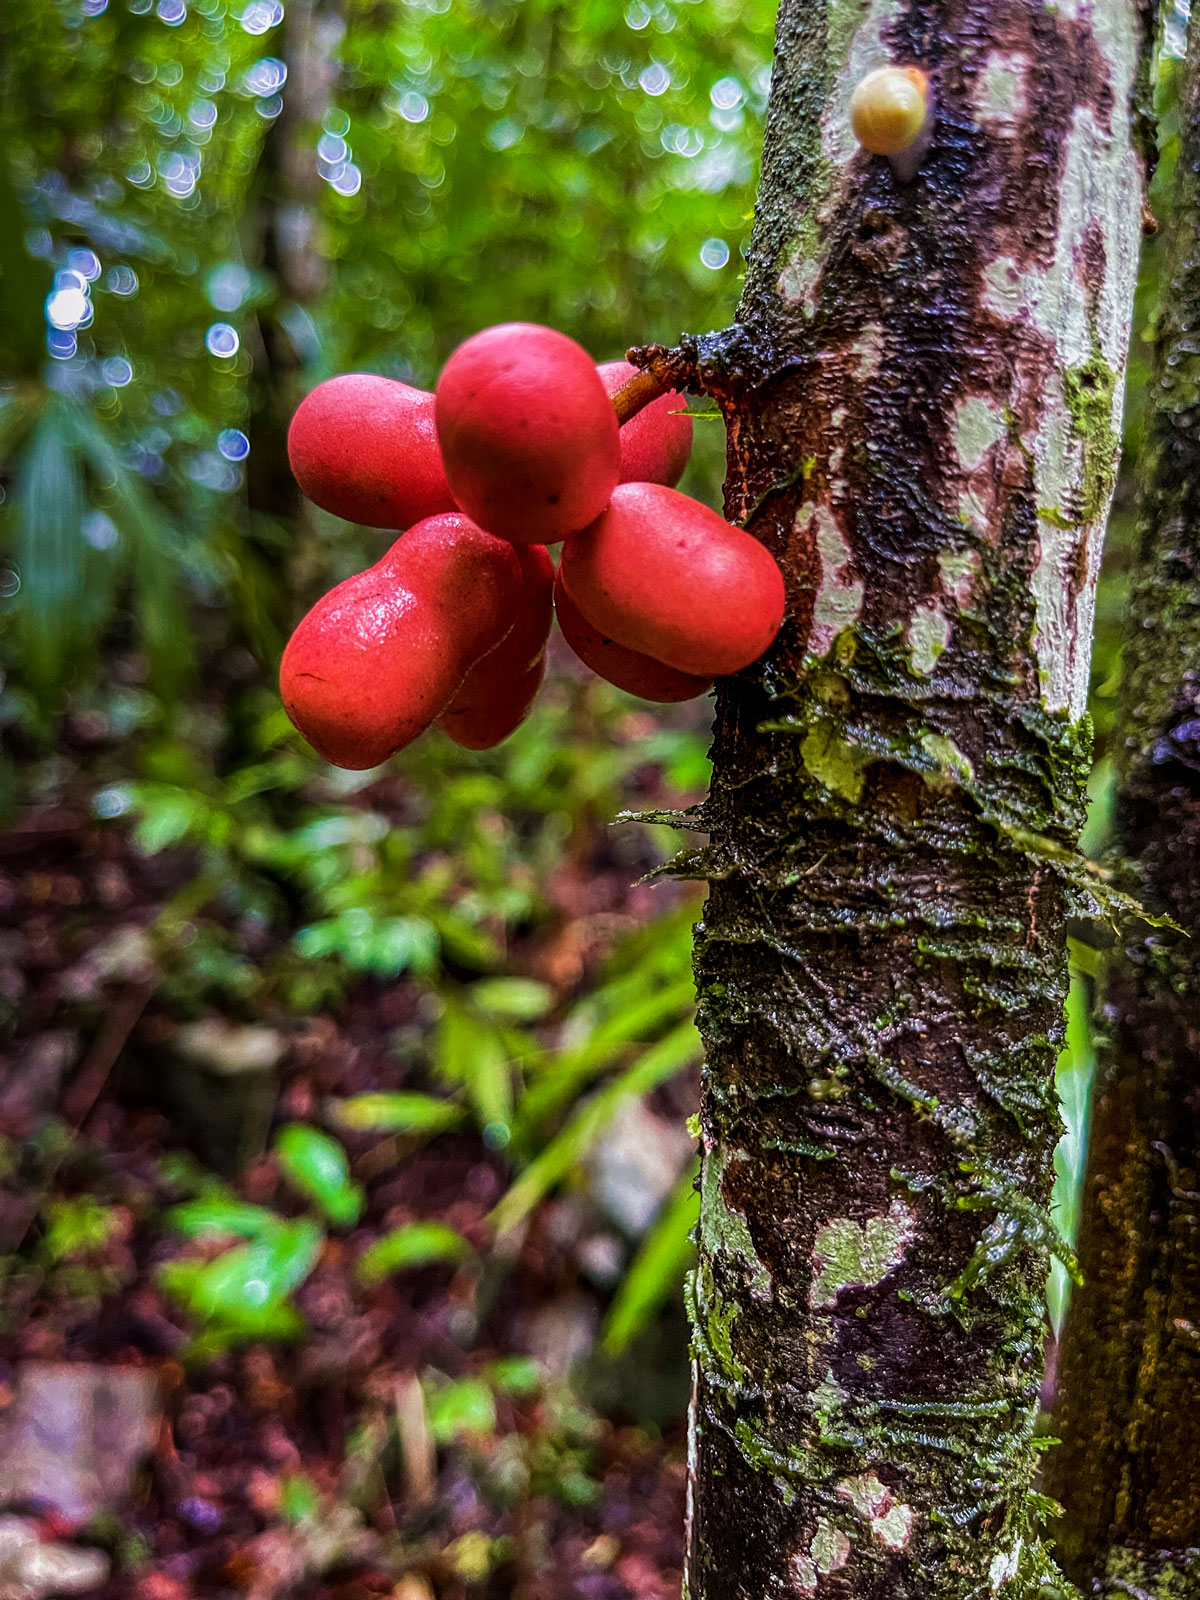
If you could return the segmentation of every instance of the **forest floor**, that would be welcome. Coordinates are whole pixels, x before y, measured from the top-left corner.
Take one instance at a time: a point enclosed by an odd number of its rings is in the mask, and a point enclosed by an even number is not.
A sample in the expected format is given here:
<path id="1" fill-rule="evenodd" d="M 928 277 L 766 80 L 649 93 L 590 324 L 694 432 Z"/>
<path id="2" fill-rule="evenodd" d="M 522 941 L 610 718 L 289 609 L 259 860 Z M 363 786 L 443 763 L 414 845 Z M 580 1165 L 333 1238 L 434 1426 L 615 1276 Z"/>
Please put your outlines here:
<path id="1" fill-rule="evenodd" d="M 347 1600 L 386 1594 L 406 1600 L 672 1600 L 679 1594 L 685 1483 L 686 1332 L 678 1305 L 659 1318 L 625 1367 L 600 1361 L 593 1347 L 613 1275 L 586 1265 L 608 1246 L 571 1198 L 543 1203 L 503 1256 L 490 1249 L 488 1215 L 512 1175 L 478 1134 L 455 1129 L 423 1142 L 347 1133 L 351 1172 L 367 1194 L 357 1225 L 327 1230 L 316 1265 L 293 1296 L 307 1330 L 301 1338 L 240 1344 L 198 1360 L 188 1344 L 195 1327 L 161 1288 L 161 1267 L 186 1249 L 162 1224 L 164 1209 L 196 1193 L 205 1117 L 166 1106 L 160 1090 L 179 1020 L 161 1003 L 140 939 L 187 871 L 187 861 L 137 852 L 126 828 L 93 820 L 86 793 L 68 789 L 26 812 L 0 844 L 0 992 L 16 1015 L 0 1087 L 0 1454 L 0 1600 L 83 1591 L 105 1600 Z M 430 1089 L 395 1044 L 424 1023 L 419 984 L 366 978 L 309 1019 L 278 1019 L 283 1054 L 274 1071 L 272 1121 L 317 1120 L 330 1099 L 371 1090 Z M 560 913 L 516 968 L 585 983 L 621 928 L 660 910 L 597 831 L 555 892 Z M 424 1266 L 365 1288 L 352 1271 L 364 1248 L 388 1229 L 414 1218 L 446 1222 L 479 1249 L 475 1264 Z M 259 1153 L 230 1178 L 228 1193 L 291 1218 L 305 1213 L 271 1155 Z M 657 1094 L 678 1127 L 696 1089 L 690 1078 Z M 114 1392 L 112 1374 L 140 1376 Z M 429 1402 L 444 1390 L 440 1422 Z"/>

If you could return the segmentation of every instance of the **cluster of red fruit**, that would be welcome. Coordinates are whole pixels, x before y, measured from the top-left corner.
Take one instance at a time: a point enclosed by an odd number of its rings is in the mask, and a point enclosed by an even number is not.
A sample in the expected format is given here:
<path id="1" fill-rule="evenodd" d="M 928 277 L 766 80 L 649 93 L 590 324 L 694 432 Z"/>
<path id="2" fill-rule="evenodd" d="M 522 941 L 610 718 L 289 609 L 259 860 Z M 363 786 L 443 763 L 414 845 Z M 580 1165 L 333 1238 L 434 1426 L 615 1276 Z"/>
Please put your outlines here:
<path id="1" fill-rule="evenodd" d="M 298 407 L 288 436 L 291 465 L 302 490 L 321 507 L 368 526 L 409 529 L 375 566 L 335 587 L 301 621 L 283 654 L 280 689 L 289 717 L 314 747 L 332 763 L 357 770 L 375 766 L 436 722 L 460 745 L 481 750 L 503 741 L 527 715 L 540 684 L 553 612 L 576 655 L 608 681 L 647 700 L 678 701 L 704 692 L 716 677 L 745 668 L 771 644 L 783 619 L 784 589 L 779 567 L 757 540 L 674 488 L 691 453 L 692 423 L 673 395 L 650 389 L 651 401 L 620 426 L 612 397 L 638 374 L 624 361 L 597 368 L 580 345 L 550 328 L 506 323 L 471 337 L 450 356 L 433 395 L 380 376 L 348 375 L 323 383 Z M 557 576 L 545 545 L 566 540 Z"/>

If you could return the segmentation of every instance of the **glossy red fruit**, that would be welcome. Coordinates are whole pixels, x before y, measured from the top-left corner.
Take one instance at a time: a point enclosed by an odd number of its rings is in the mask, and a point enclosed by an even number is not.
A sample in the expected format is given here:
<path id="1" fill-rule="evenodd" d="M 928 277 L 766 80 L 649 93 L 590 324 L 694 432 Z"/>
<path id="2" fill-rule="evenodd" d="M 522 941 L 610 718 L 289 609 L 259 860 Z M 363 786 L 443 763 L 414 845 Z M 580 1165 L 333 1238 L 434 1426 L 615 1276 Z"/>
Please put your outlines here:
<path id="1" fill-rule="evenodd" d="M 563 549 L 561 579 L 580 612 L 598 631 L 625 646 L 682 671 L 705 677 L 728 675 L 752 663 L 771 645 L 781 625 L 785 603 L 783 578 L 773 557 L 757 540 L 693 499 L 665 486 L 639 483 L 618 486 L 605 513 Z"/>
<path id="2" fill-rule="evenodd" d="M 418 522 L 374 567 L 340 584 L 315 605 L 298 626 L 284 652 L 280 673 L 281 695 L 290 719 L 317 751 L 335 765 L 357 770 L 373 767 L 417 737 L 442 713 L 475 663 L 511 630 L 525 583 L 514 547 L 483 532 L 461 513 L 447 513 Z"/>
<path id="3" fill-rule="evenodd" d="M 439 726 L 459 745 L 471 749 L 489 749 L 505 740 L 528 715 L 545 673 L 545 653 L 553 616 L 554 566 L 545 546 L 526 546 L 515 549 L 522 570 L 523 588 L 515 623 L 506 637 L 471 669 L 453 699 L 438 719 Z"/>
<path id="4" fill-rule="evenodd" d="M 434 425 L 434 395 L 388 378 L 366 374 L 346 374 L 321 383 L 300 403 L 287 434 L 289 459 L 298 484 L 308 498 L 324 509 L 365 526 L 404 529 L 429 516 L 456 509 L 442 466 Z"/>
<path id="5" fill-rule="evenodd" d="M 656 483 L 674 487 L 682 476 L 690 456 L 693 440 L 693 421 L 685 412 L 686 400 L 681 394 L 671 392 L 650 403 L 620 427 L 621 458 L 620 481 Z M 597 369 L 610 397 L 639 371 L 624 360 L 601 364 Z"/>
<path id="6" fill-rule="evenodd" d="M 458 504 L 487 531 L 520 544 L 551 544 L 579 531 L 600 515 L 620 477 L 620 439 L 617 421 L 600 376 L 584 349 L 561 333 L 532 324 L 512 323 L 488 328 L 463 343 L 449 358 L 436 387 L 436 426 L 447 477 Z"/>
<path id="7" fill-rule="evenodd" d="M 644 699 L 662 703 L 679 702 L 705 693 L 712 685 L 712 679 L 680 672 L 648 656 L 626 648 L 605 637 L 587 622 L 566 592 L 560 573 L 555 584 L 555 608 L 563 636 L 576 655 L 599 676 L 620 689 Z"/>

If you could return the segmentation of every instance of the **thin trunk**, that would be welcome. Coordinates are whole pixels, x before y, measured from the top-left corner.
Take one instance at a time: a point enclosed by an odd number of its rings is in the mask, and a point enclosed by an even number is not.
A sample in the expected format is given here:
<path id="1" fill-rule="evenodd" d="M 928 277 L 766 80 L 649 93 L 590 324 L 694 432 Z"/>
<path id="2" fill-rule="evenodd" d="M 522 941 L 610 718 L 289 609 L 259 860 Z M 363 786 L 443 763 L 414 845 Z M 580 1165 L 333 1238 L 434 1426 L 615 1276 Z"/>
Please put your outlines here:
<path id="1" fill-rule="evenodd" d="M 1038 1536 L 1033 1480 L 1056 1106 L 1052 1082 L 1066 988 L 1065 935 L 1088 755 L 1084 723 L 1094 583 L 1118 454 L 1120 398 L 1139 245 L 1141 177 L 1128 103 L 1140 56 L 1134 0 L 782 0 L 761 193 L 738 326 L 663 358 L 723 406 L 730 439 L 726 505 L 775 551 L 789 579 L 793 618 L 769 660 L 719 691 L 712 792 L 699 821 L 711 842 L 692 867 L 712 884 L 696 947 L 701 1024 L 706 1043 L 700 1252 L 694 1294 L 695 1382 L 687 1591 L 694 1600 L 836 1596 L 865 1600 L 1034 1594 L 1052 1567 Z M 912 183 L 856 148 L 848 126 L 848 96 L 862 75 L 888 59 L 925 68 L 937 103 L 932 146 Z"/>
<path id="2" fill-rule="evenodd" d="M 1118 845 L 1131 863 L 1134 889 L 1149 907 L 1166 913 L 1185 933 L 1144 928 L 1114 956 L 1103 1009 L 1108 1029 L 1093 1120 L 1081 1229 L 1081 1260 L 1086 1280 L 1070 1307 L 1061 1360 L 1063 1446 L 1049 1458 L 1049 1487 L 1067 1508 L 1061 1543 L 1065 1567 L 1089 1592 L 1162 1596 L 1162 1600 L 1200 1596 L 1200 1024 L 1200 482 L 1200 59 L 1200 28 L 1193 27 L 1182 92 L 1182 140 L 1164 250 L 1126 680 L 1117 746 L 1124 758 L 1117 805 Z"/>
<path id="3" fill-rule="evenodd" d="M 341 35 L 340 0 L 289 0 L 280 42 L 288 74 L 282 92 L 283 109 L 266 133 L 256 176 L 248 254 L 273 280 L 277 292 L 257 318 L 255 408 L 250 429 L 252 448 L 248 464 L 248 495 L 250 510 L 291 523 L 301 514 L 302 498 L 288 464 L 286 441 L 288 423 L 303 393 L 300 380 L 304 360 L 288 318 L 317 301 L 327 279 L 328 261 L 322 246 L 316 147 L 323 113 L 328 109 L 338 70 L 331 57 Z"/>

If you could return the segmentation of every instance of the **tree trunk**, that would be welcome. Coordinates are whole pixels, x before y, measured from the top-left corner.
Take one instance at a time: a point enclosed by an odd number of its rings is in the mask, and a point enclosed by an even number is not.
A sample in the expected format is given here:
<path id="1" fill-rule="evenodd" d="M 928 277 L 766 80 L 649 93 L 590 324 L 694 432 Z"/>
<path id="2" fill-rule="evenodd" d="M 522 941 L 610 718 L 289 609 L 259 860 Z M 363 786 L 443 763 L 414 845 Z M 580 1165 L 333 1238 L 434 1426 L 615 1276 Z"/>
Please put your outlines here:
<path id="1" fill-rule="evenodd" d="M 1050 1488 L 1067 1508 L 1061 1541 L 1064 1565 L 1088 1592 L 1200 1597 L 1200 1025 L 1200 444 L 1200 258 L 1200 29 L 1193 27 L 1182 92 L 1182 141 L 1165 244 L 1131 622 L 1117 747 L 1123 757 L 1117 808 L 1118 845 L 1133 868 L 1133 887 L 1147 907 L 1166 913 L 1185 933 L 1141 927 L 1112 960 L 1104 1014 L 1109 1030 L 1093 1118 L 1080 1243 L 1086 1285 L 1073 1298 L 1061 1352 L 1063 1446 L 1049 1458 Z"/>
<path id="2" fill-rule="evenodd" d="M 247 243 L 252 260 L 272 278 L 275 295 L 257 316 L 255 399 L 247 477 L 249 508 L 290 526 L 299 518 L 304 501 L 289 466 L 286 444 L 288 425 L 302 395 L 300 379 L 304 359 L 287 318 L 316 302 L 325 286 L 329 266 L 322 247 L 316 150 L 321 116 L 328 108 L 338 71 L 331 58 L 342 32 L 341 0 L 289 0 L 280 40 L 288 75 L 282 91 L 283 109 L 265 134 L 258 168 Z"/>
<path id="3" fill-rule="evenodd" d="M 1082 870 L 1076 853 L 1088 760 L 1085 709 L 1094 584 L 1118 453 L 1120 397 L 1139 245 L 1141 180 L 1129 113 L 1141 42 L 1133 0 L 783 0 L 759 203 L 738 325 L 663 358 L 723 407 L 729 433 L 727 508 L 777 554 L 790 584 L 791 618 L 769 659 L 719 690 L 712 791 L 698 822 L 711 842 L 689 866 L 712 884 L 695 960 L 707 1061 L 702 1104 L 702 1213 L 693 1300 L 695 1367 L 687 1592 L 695 1600 L 968 1596 L 1034 1594 L 1052 1567 L 1039 1540 L 1033 1480 L 1054 1143 L 1060 1126 L 1052 1082 L 1066 990 L 1065 917 Z M 863 74 L 890 59 L 928 72 L 936 108 L 931 145 L 913 182 L 858 149 L 848 127 L 848 96 Z"/>

